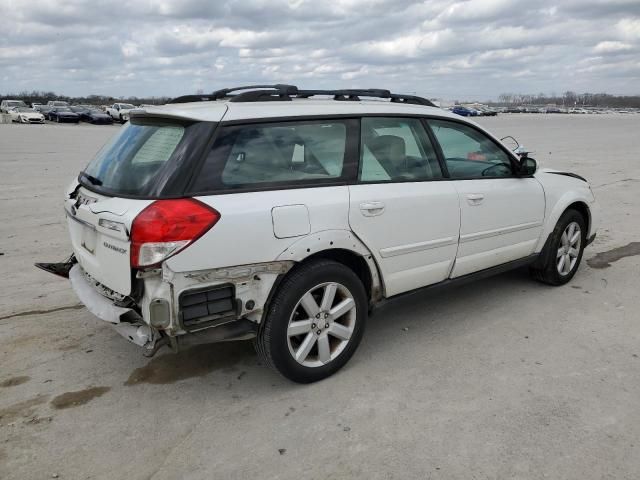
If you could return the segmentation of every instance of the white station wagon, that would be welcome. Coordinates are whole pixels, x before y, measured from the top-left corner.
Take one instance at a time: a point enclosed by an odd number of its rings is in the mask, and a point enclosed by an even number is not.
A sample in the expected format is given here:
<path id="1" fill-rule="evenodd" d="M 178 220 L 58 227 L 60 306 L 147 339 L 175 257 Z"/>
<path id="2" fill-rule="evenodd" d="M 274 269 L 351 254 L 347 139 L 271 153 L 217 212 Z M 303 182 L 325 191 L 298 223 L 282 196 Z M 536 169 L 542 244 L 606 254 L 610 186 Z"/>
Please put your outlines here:
<path id="1" fill-rule="evenodd" d="M 224 89 L 207 96 L 182 96 L 163 106 L 132 110 L 130 119 L 69 186 L 64 203 L 74 254 L 65 262 L 37 266 L 67 278 L 85 307 L 151 356 L 164 344 L 175 350 L 199 343 L 252 338 L 261 359 L 295 382 L 313 382 L 333 374 L 349 360 L 361 340 L 369 312 L 384 300 L 415 290 L 464 281 L 528 264 L 535 279 L 560 286 L 574 277 L 586 245 L 594 240 L 597 222 L 594 196 L 587 181 L 572 173 L 537 169 L 535 160 L 515 153 L 477 124 L 433 106 L 427 99 L 379 90 L 302 90 L 288 84 Z"/>

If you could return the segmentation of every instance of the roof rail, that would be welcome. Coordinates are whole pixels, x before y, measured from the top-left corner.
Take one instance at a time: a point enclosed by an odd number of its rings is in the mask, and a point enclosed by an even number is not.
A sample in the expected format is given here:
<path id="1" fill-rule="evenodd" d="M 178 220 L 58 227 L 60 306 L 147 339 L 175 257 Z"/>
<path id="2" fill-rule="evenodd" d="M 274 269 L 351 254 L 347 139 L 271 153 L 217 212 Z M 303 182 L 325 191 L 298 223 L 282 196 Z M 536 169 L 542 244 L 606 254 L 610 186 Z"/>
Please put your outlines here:
<path id="1" fill-rule="evenodd" d="M 360 97 L 364 97 L 388 99 L 393 103 L 403 103 L 430 106 L 435 106 L 432 102 L 425 98 L 417 96 L 392 93 L 388 90 L 380 89 L 344 89 L 340 90 L 298 90 L 298 98 L 306 98 L 318 95 L 333 96 L 335 100 L 359 101 Z"/>
<path id="2" fill-rule="evenodd" d="M 194 95 L 188 95 L 177 97 L 169 101 L 168 104 L 177 103 L 186 103 L 204 101 L 214 101 L 220 99 L 235 97 L 242 95 L 243 94 L 229 95 L 230 93 L 245 90 L 249 90 L 245 93 L 251 93 L 256 96 L 258 93 L 262 94 L 269 91 L 273 92 L 276 91 L 284 95 L 289 95 L 297 93 L 297 87 L 291 85 L 277 84 L 272 84 L 270 85 L 256 85 L 242 86 L 222 89 L 215 91 L 210 94 Z M 256 99 L 246 101 L 265 101 L 261 98 L 260 100 Z"/>
<path id="3" fill-rule="evenodd" d="M 314 96 L 332 96 L 335 101 L 360 101 L 362 97 L 388 99 L 393 103 L 400 103 L 430 106 L 435 106 L 432 102 L 425 98 L 413 95 L 396 94 L 384 89 L 349 89 L 327 90 L 303 90 L 293 85 L 279 84 L 272 85 L 256 85 L 227 88 L 215 91 L 209 95 L 189 95 L 178 97 L 168 103 L 183 103 L 201 101 L 213 101 L 226 98 L 231 102 L 283 101 L 290 101 L 294 98 L 308 98 Z M 244 92 L 231 95 L 232 92 L 240 92 Z"/>

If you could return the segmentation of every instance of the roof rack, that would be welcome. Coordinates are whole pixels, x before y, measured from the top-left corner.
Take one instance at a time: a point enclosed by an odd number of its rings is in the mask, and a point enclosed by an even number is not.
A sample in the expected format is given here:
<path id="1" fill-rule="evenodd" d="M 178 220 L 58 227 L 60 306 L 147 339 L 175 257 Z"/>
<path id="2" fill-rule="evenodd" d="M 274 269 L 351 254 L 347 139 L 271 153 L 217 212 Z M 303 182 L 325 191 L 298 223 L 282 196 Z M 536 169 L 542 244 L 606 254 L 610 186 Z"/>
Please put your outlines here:
<path id="1" fill-rule="evenodd" d="M 292 85 L 280 84 L 272 85 L 256 85 L 227 88 L 215 91 L 208 95 L 188 95 L 175 98 L 167 103 L 183 103 L 203 101 L 214 101 L 225 98 L 232 102 L 284 101 L 290 101 L 294 98 L 308 98 L 314 96 L 332 96 L 335 101 L 360 101 L 362 97 L 388 99 L 393 103 L 399 103 L 429 106 L 435 106 L 430 100 L 417 96 L 392 93 L 388 90 L 378 89 L 350 89 L 328 90 L 304 90 Z M 231 95 L 232 92 L 243 92 Z"/>

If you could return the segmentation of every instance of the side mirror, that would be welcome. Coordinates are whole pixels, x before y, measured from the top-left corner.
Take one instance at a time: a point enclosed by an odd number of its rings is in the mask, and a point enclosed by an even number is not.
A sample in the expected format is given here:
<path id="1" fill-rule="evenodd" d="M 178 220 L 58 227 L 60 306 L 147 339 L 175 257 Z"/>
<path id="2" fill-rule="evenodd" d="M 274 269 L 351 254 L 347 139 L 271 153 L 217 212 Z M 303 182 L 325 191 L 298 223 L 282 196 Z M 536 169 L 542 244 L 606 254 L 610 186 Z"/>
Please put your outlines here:
<path id="1" fill-rule="evenodd" d="M 521 158 L 520 165 L 520 172 L 519 172 L 521 176 L 530 176 L 536 173 L 537 167 L 537 162 L 533 158 L 525 157 Z"/>

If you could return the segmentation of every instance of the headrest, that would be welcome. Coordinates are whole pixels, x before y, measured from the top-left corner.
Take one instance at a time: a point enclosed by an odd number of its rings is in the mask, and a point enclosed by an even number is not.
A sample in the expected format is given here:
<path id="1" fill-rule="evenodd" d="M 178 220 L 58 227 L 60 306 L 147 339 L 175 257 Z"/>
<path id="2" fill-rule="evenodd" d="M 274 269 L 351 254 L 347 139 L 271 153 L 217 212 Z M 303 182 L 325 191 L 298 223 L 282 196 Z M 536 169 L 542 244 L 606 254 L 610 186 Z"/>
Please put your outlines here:
<path id="1" fill-rule="evenodd" d="M 376 159 L 382 163 L 388 162 L 396 163 L 404 161 L 406 157 L 406 147 L 405 140 L 401 137 L 393 135 L 383 135 L 372 138 L 367 144 L 368 148 L 376 158 Z"/>

